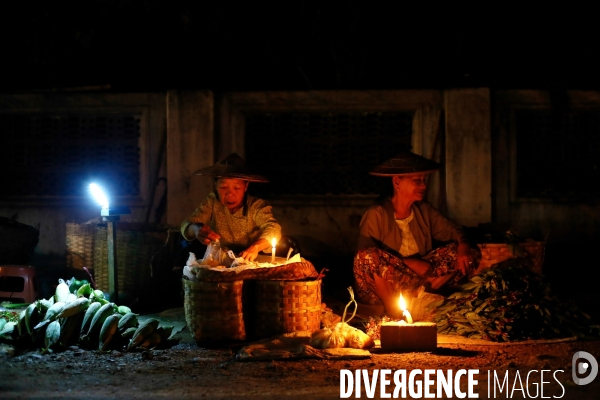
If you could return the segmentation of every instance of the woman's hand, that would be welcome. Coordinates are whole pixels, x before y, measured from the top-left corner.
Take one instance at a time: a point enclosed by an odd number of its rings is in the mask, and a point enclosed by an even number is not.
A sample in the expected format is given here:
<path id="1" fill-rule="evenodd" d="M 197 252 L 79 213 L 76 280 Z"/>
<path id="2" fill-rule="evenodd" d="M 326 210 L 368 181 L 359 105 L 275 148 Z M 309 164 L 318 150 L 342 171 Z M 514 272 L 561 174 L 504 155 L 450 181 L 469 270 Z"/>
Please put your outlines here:
<path id="1" fill-rule="evenodd" d="M 220 235 L 213 231 L 211 229 L 208 225 L 203 225 L 197 224 L 199 225 L 193 224 L 196 225 L 194 230 L 196 238 L 203 244 L 207 245 L 216 240 L 220 239 Z"/>
<path id="2" fill-rule="evenodd" d="M 463 275 L 467 275 L 470 270 L 474 268 L 472 252 L 468 244 L 464 242 L 459 242 L 457 250 L 457 258 L 458 268 Z"/>
<path id="3" fill-rule="evenodd" d="M 244 260 L 249 261 L 253 261 L 257 258 L 259 250 L 258 249 L 255 245 L 251 245 L 250 247 L 243 251 L 239 253 L 239 257 L 242 257 Z"/>
<path id="4" fill-rule="evenodd" d="M 257 257 L 259 252 L 266 249 L 272 247 L 269 241 L 263 238 L 261 238 L 251 245 L 245 250 L 239 253 L 238 257 L 242 257 L 245 261 L 254 261 Z"/>
<path id="5" fill-rule="evenodd" d="M 402 259 L 405 265 L 407 266 L 421 277 L 427 277 L 431 271 L 431 266 L 428 262 L 418 258 L 407 257 Z"/>

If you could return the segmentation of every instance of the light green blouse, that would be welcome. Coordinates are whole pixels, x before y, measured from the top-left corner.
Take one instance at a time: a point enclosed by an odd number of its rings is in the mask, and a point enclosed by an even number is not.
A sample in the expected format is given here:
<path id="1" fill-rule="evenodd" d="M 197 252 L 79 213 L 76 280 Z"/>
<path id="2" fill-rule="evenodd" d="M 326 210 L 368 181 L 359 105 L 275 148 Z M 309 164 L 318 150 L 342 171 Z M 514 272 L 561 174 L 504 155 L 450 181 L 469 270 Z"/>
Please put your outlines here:
<path id="1" fill-rule="evenodd" d="M 281 227 L 272 214 L 272 207 L 264 200 L 247 195 L 246 205 L 233 214 L 219 201 L 214 193 L 210 193 L 205 200 L 196 209 L 189 218 L 184 221 L 181 226 L 181 232 L 186 241 L 195 239 L 186 236 L 187 227 L 193 223 L 208 224 L 210 228 L 221 236 L 220 244 L 236 252 L 242 251 L 262 237 L 270 242 L 273 237 L 279 242 L 281 235 Z"/>

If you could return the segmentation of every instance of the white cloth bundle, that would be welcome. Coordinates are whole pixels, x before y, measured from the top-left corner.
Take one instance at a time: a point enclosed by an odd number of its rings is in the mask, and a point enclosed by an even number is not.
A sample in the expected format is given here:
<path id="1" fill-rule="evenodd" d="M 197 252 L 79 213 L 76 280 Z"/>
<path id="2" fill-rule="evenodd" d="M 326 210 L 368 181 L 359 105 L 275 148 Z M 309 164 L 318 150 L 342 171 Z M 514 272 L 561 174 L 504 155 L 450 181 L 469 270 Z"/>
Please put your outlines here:
<path id="1" fill-rule="evenodd" d="M 310 340 L 310 345 L 316 348 L 324 349 L 331 348 L 342 348 L 346 347 L 358 349 L 371 349 L 375 344 L 371 337 L 359 329 L 352 327 L 347 323 L 355 316 L 357 304 L 354 298 L 352 287 L 348 287 L 351 296 L 351 300 L 346 306 L 342 317 L 342 321 L 335 324 L 330 328 L 323 328 L 312 333 Z M 355 308 L 351 317 L 346 321 L 346 314 L 348 307 L 354 302 Z"/>

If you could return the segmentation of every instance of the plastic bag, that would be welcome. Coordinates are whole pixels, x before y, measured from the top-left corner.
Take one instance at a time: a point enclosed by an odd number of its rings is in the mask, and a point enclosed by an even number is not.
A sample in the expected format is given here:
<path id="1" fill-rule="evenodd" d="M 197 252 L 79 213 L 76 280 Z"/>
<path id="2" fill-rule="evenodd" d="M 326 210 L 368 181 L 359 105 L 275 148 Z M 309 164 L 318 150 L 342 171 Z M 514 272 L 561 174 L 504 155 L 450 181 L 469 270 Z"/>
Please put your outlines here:
<path id="1" fill-rule="evenodd" d="M 219 240 L 217 240 L 212 242 L 208 245 L 203 258 L 200 260 L 199 264 L 203 265 L 207 265 L 211 267 L 215 267 L 223 264 L 224 253 L 221 247 Z"/>

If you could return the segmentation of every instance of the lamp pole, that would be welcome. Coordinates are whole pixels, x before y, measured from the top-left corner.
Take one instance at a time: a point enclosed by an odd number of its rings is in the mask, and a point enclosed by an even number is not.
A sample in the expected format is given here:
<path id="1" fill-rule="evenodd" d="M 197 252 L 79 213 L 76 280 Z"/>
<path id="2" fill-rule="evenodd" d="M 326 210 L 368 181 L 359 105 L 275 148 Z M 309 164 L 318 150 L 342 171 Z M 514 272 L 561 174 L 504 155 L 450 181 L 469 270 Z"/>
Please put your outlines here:
<path id="1" fill-rule="evenodd" d="M 118 301 L 118 272 L 116 266 L 117 259 L 116 254 L 116 222 L 120 219 L 120 215 L 130 213 L 129 208 L 125 206 L 115 207 L 109 207 L 109 202 L 107 197 L 101 188 L 96 183 L 91 183 L 89 186 L 90 191 L 98 203 L 102 206 L 100 214 L 103 219 L 107 224 L 107 237 L 108 263 L 107 267 L 108 271 L 109 299 L 115 303 Z"/>
<path id="2" fill-rule="evenodd" d="M 117 215 L 113 216 L 104 216 L 102 220 L 107 222 L 107 237 L 108 259 L 108 281 L 110 302 L 118 302 L 118 272 L 116 266 L 116 222 L 121 218 Z"/>

